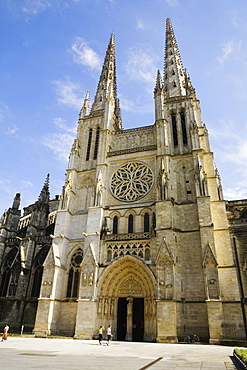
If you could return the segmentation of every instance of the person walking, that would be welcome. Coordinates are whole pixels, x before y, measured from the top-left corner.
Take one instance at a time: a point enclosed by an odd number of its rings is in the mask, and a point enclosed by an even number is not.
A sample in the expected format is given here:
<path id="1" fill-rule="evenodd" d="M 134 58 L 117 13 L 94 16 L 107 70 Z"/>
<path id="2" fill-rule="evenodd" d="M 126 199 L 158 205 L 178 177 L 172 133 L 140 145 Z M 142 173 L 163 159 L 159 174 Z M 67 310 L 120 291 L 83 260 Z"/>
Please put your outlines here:
<path id="1" fill-rule="evenodd" d="M 104 327 L 102 326 L 101 325 L 98 331 L 99 337 L 99 344 L 101 345 L 102 344 L 103 334 Z"/>
<path id="2" fill-rule="evenodd" d="M 108 342 L 107 340 L 107 345 L 109 345 L 110 339 L 111 341 L 113 334 L 112 336 L 111 325 L 109 325 L 107 329 L 107 336 Z"/>
<path id="3" fill-rule="evenodd" d="M 9 326 L 6 324 L 3 330 L 2 341 L 7 340 L 8 336 Z"/>

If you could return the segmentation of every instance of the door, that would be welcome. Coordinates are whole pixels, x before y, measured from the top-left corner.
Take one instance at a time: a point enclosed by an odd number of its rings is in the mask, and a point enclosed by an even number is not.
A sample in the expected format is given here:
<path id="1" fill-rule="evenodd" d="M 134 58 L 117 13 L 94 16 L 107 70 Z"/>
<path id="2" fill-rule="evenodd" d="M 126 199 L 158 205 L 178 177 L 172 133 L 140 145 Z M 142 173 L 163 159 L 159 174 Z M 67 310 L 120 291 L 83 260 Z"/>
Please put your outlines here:
<path id="1" fill-rule="evenodd" d="M 142 298 L 134 298 L 133 301 L 133 314 L 132 335 L 133 341 L 134 341 L 138 342 L 143 341 L 144 331 L 144 299 Z"/>
<path id="2" fill-rule="evenodd" d="M 117 340 L 122 341 L 124 341 L 125 340 L 127 324 L 127 306 L 128 302 L 126 298 L 118 298 L 118 302 L 117 321 Z"/>

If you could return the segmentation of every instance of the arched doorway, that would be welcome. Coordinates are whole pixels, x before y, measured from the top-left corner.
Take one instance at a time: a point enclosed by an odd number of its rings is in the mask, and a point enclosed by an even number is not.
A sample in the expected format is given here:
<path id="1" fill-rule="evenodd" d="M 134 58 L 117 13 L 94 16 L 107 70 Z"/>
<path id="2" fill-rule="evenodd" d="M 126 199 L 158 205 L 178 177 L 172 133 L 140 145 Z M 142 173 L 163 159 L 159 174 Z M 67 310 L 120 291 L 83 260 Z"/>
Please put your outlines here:
<path id="1" fill-rule="evenodd" d="M 98 316 L 98 325 L 103 325 L 106 327 L 111 323 L 115 339 L 119 340 L 138 341 L 155 341 L 156 335 L 156 301 L 155 278 L 152 272 L 146 264 L 135 256 L 123 256 L 112 262 L 105 270 L 99 280 L 98 301 L 97 318 Z"/>
<path id="2" fill-rule="evenodd" d="M 117 316 L 117 340 L 123 341 L 126 340 L 131 340 L 139 342 L 143 341 L 144 337 L 144 298 L 140 298 L 126 297 L 128 298 L 118 297 Z M 128 306 L 132 306 L 129 309 L 129 315 L 128 312 Z M 129 325 L 130 327 L 129 333 L 127 330 Z"/>

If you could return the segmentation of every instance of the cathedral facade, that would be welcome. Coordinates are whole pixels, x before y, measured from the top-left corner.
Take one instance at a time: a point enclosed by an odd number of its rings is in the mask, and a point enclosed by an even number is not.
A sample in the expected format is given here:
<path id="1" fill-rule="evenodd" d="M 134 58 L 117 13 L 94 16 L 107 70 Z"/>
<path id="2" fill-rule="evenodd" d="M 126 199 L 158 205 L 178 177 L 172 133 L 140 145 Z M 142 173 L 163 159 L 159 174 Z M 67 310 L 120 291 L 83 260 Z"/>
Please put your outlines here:
<path id="1" fill-rule="evenodd" d="M 122 126 L 120 106 L 117 93 L 114 34 L 110 38 L 95 97 L 91 107 L 88 92 L 79 115 L 77 134 L 71 150 L 65 183 L 60 197 L 49 201 L 48 178 L 37 202 L 21 217 L 19 209 L 19 194 L 15 199 L 13 205 L 1 219 L 0 239 L 1 283 L 0 289 L 1 322 L 15 318 L 18 325 L 28 325 L 36 336 L 45 337 L 50 334 L 74 336 L 79 339 L 97 338 L 98 327 L 111 325 L 116 340 L 172 342 L 182 341 L 186 334 L 197 334 L 203 342 L 216 343 L 228 340 L 244 340 L 246 336 L 245 297 L 246 278 L 245 223 L 247 219 L 247 203 L 243 201 L 226 202 L 223 197 L 221 182 L 210 147 L 208 132 L 201 119 L 200 105 L 188 73 L 183 67 L 171 22 L 167 18 L 164 72 L 163 76 L 158 70 L 154 91 L 155 121 L 153 125 L 124 130 Z M 13 279 L 12 272 L 14 264 L 18 265 Z M 10 291 L 10 281 L 15 281 L 15 287 Z M 24 229 L 25 216 L 28 223 Z"/>

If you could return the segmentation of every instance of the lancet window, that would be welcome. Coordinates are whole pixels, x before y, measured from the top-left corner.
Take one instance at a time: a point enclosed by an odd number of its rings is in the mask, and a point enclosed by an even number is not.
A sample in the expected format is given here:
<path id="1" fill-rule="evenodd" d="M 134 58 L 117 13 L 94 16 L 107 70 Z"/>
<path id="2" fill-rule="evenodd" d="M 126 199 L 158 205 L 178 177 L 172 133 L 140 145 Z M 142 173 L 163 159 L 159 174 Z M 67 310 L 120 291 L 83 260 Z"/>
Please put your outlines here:
<path id="1" fill-rule="evenodd" d="M 90 153 L 92 138 L 92 128 L 90 128 L 89 133 L 88 139 L 88 143 L 86 157 L 86 161 L 88 161 L 90 157 Z"/>
<path id="2" fill-rule="evenodd" d="M 187 145 L 187 134 L 186 125 L 185 116 L 183 112 L 180 113 L 181 125 L 182 130 L 183 144 L 186 145 Z"/>
<path id="3" fill-rule="evenodd" d="M 149 232 L 150 230 L 150 218 L 148 213 L 145 213 L 144 218 L 144 232 Z"/>
<path id="4" fill-rule="evenodd" d="M 98 149 L 99 144 L 100 128 L 98 127 L 96 131 L 95 145 L 94 148 L 94 155 L 93 159 L 97 159 Z"/>
<path id="5" fill-rule="evenodd" d="M 118 234 L 118 217 L 116 216 L 114 216 L 113 221 L 113 234 Z"/>
<path id="6" fill-rule="evenodd" d="M 81 263 L 83 259 L 83 252 L 81 248 L 78 248 L 76 252 L 73 255 L 71 259 L 70 267 L 68 277 L 67 293 L 66 296 L 68 298 L 78 298 L 79 287 L 80 273 L 80 269 Z"/>
<path id="7" fill-rule="evenodd" d="M 131 213 L 128 218 L 128 233 L 133 233 L 133 216 Z"/>
<path id="8" fill-rule="evenodd" d="M 3 297 L 11 296 L 15 296 L 19 277 L 21 269 L 20 258 L 19 249 L 15 246 L 9 253 L 6 257 L 3 267 L 2 278 L 2 280 L 0 288 L 0 296 Z"/>
<path id="9" fill-rule="evenodd" d="M 177 127 L 176 116 L 174 112 L 171 117 L 172 119 L 172 126 L 173 136 L 173 140 L 174 146 L 177 146 L 178 144 Z"/>
<path id="10" fill-rule="evenodd" d="M 41 283 L 43 271 L 43 264 L 47 255 L 49 248 L 50 247 L 45 247 L 39 252 L 35 259 L 33 267 L 33 279 L 31 293 L 31 297 L 39 297 Z"/>

